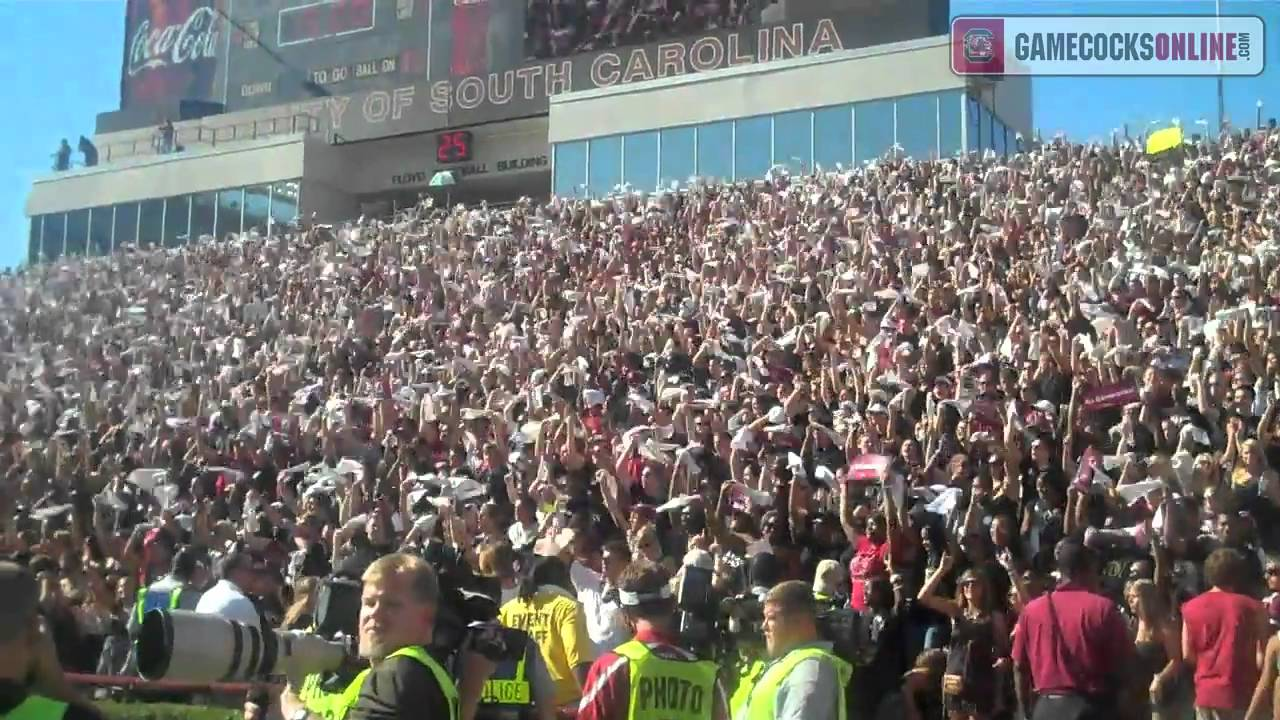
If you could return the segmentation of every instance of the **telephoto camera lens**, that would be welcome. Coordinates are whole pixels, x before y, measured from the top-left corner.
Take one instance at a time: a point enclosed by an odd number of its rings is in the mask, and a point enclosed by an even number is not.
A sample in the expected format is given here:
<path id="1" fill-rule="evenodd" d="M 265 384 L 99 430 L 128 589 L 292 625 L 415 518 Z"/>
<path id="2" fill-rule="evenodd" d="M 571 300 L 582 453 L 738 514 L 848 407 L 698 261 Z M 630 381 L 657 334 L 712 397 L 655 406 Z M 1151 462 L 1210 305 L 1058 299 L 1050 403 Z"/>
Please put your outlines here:
<path id="1" fill-rule="evenodd" d="M 218 616 L 179 610 L 154 609 L 145 614 L 139 633 L 136 651 L 139 674 L 147 680 L 167 680 L 198 683 L 215 682 L 257 681 L 282 676 L 297 678 L 309 673 L 330 671 L 339 668 L 350 652 L 346 643 L 327 640 L 319 636 L 293 631 L 266 631 Z"/>

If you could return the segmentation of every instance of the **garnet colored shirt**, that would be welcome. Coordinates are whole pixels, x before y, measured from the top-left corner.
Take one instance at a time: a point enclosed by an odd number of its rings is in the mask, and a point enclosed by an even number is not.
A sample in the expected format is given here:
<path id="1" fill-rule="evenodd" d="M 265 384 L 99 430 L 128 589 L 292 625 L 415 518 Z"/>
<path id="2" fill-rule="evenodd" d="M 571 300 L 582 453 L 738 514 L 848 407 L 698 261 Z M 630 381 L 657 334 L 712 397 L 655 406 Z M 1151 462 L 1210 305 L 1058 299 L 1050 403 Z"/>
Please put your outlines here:
<path id="1" fill-rule="evenodd" d="M 1182 606 L 1184 628 L 1195 654 L 1195 704 L 1199 707 L 1218 709 L 1247 709 L 1259 677 L 1256 654 L 1260 643 L 1264 639 L 1260 634 L 1264 627 L 1261 602 L 1249 596 L 1223 591 L 1209 591 L 1194 598 Z"/>
<path id="2" fill-rule="evenodd" d="M 1020 617 L 1015 630 L 1012 657 L 1017 666 L 1030 669 L 1033 686 L 1037 694 L 1066 693 L 1101 695 L 1117 688 L 1122 673 L 1131 665 L 1134 648 L 1124 621 L 1116 605 L 1106 597 L 1067 582 L 1056 590 L 1029 603 Z"/>
<path id="3" fill-rule="evenodd" d="M 865 582 L 870 578 L 887 574 L 887 562 L 890 546 L 888 542 L 876 543 L 866 536 L 862 536 L 858 540 L 855 554 L 850 563 L 849 571 L 851 580 L 851 608 L 857 611 L 867 610 Z"/>

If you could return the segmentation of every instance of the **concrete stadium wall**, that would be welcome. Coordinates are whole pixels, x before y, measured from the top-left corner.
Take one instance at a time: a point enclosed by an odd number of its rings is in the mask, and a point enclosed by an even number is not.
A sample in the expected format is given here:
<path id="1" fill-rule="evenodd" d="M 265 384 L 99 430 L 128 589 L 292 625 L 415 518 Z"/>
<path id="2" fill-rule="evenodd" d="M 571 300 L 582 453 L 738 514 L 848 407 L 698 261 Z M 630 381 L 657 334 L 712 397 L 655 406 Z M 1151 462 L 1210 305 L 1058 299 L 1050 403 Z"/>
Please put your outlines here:
<path id="1" fill-rule="evenodd" d="M 27 200 L 26 213 L 30 216 L 136 201 L 300 178 L 304 171 L 304 134 L 241 142 L 235 146 L 137 158 L 118 163 L 74 170 L 47 176 L 36 181 Z"/>

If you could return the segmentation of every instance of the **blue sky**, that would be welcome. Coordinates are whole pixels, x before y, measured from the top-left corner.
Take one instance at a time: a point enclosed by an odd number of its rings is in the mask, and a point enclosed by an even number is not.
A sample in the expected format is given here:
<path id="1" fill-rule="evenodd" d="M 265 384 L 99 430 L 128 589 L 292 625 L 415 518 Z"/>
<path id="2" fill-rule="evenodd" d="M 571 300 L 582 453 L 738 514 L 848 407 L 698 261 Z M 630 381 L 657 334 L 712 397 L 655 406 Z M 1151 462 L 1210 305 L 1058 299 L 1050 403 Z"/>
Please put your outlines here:
<path id="1" fill-rule="evenodd" d="M 22 207 L 32 179 L 48 171 L 59 139 L 92 134 L 96 113 L 118 107 L 123 37 L 124 0 L 0 0 L 0 67 L 11 68 L 0 94 L 4 109 L 0 116 L 0 156 L 10 167 L 0 175 L 0 267 L 16 266 L 25 255 L 28 224 Z M 1164 123 L 1177 116 L 1189 129 L 1199 117 L 1212 121 L 1216 113 L 1215 81 L 1209 78 L 1039 78 L 1033 84 L 1035 123 L 1047 137 L 1062 130 L 1075 140 L 1108 139 L 1112 129 L 1127 123 L 1134 133 L 1152 121 Z M 1223 0 L 1223 14 L 1262 15 L 1267 26 L 1266 71 L 1257 78 L 1228 78 L 1225 82 L 1226 114 L 1239 125 L 1252 125 L 1257 100 L 1264 101 L 1264 117 L 1280 116 L 1280 21 L 1280 0 Z M 1044 14 L 1155 14 L 1160 13 L 1213 14 L 1213 0 L 952 0 L 952 15 Z"/>

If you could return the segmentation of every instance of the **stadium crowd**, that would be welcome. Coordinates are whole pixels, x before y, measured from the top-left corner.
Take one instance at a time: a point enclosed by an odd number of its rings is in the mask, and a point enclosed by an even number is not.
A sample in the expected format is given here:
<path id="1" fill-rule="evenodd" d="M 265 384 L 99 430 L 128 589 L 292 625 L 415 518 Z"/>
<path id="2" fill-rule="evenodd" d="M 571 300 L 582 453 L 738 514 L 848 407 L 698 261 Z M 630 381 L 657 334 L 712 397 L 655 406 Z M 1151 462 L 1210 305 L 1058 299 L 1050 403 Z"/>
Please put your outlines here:
<path id="1" fill-rule="evenodd" d="M 175 249 L 136 249 L 28 268 L 0 279 L 0 546 L 37 575 L 41 611 L 66 670 L 135 673 L 131 637 L 147 588 L 186 587 L 172 605 L 272 627 L 309 628 L 318 586 L 330 575 L 358 578 L 381 555 L 452 547 L 475 575 L 496 578 L 503 622 L 530 632 L 557 707 L 578 707 L 582 720 L 623 717 L 627 688 L 615 671 L 636 625 L 619 604 L 626 580 L 710 569 L 719 595 L 780 599 L 799 580 L 818 609 L 852 609 L 860 619 L 846 716 L 860 718 L 1270 718 L 1280 655 L 1280 332 L 1280 131 L 1231 132 L 1153 157 L 1128 142 L 1113 147 L 1044 142 L 1014 155 L 922 161 L 892 155 L 866 167 L 791 174 L 776 169 L 766 180 L 588 200 L 523 201 L 512 208 L 419 206 L 390 220 L 264 229 Z M 779 696 L 776 717 L 846 718 L 818 674 L 806 692 Z M 720 665 L 727 713 L 741 714 L 747 661 Z M 745 618 L 736 653 L 764 656 L 760 630 Z M 766 604 L 763 640 L 773 643 L 781 626 Z"/>
<path id="2" fill-rule="evenodd" d="M 622 46 L 640 44 L 712 30 L 734 28 L 758 23 L 762 9 L 773 3 L 769 0 L 608 0 L 527 0 L 525 39 L 526 54 L 531 58 L 559 57 Z"/>

